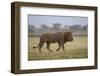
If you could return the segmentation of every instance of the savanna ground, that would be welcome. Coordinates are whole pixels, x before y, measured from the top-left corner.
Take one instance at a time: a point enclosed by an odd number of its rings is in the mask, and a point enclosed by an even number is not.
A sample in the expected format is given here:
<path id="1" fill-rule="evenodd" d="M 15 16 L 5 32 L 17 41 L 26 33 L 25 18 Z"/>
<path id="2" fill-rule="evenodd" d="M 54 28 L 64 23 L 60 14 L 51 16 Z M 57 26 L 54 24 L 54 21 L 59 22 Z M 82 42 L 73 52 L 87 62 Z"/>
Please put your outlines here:
<path id="1" fill-rule="evenodd" d="M 87 43 L 88 44 L 87 40 L 87 36 L 74 36 L 73 39 L 74 37 L 74 41 L 65 43 L 64 47 L 65 45 L 65 51 L 62 50 L 62 48 L 58 51 L 55 50 L 58 48 L 58 44 L 56 43 L 50 45 L 50 50 L 51 48 L 52 52 L 49 52 L 49 50 L 47 50 L 46 45 L 45 43 L 41 50 L 43 52 L 40 53 L 38 49 L 38 48 L 33 49 L 33 46 L 37 46 L 39 42 L 39 37 L 29 37 L 28 40 L 28 60 L 46 60 L 61 59 L 76 59 L 87 58 L 88 56 L 88 50 L 87 45 L 88 47 Z"/>

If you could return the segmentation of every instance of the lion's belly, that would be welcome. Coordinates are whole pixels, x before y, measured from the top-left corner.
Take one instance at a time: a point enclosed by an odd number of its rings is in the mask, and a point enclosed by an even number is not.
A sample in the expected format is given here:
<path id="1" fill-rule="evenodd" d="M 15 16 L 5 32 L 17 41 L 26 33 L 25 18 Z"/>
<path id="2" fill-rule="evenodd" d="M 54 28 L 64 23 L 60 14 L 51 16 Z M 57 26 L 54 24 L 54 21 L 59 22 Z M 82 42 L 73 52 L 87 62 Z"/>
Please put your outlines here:
<path id="1" fill-rule="evenodd" d="M 52 36 L 50 37 L 46 40 L 52 43 L 60 42 L 59 41 L 59 39 L 54 36 Z"/>
<path id="2" fill-rule="evenodd" d="M 54 43 L 58 42 L 59 41 L 53 40 L 52 42 L 52 40 L 49 42 Z"/>

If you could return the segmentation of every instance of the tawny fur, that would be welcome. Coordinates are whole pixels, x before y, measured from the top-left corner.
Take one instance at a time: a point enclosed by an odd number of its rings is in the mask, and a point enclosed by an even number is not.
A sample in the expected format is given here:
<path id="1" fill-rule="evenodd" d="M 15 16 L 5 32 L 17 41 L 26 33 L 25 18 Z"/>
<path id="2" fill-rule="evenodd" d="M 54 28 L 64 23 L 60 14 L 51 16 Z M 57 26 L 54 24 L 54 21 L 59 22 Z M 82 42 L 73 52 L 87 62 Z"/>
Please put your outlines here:
<path id="1" fill-rule="evenodd" d="M 50 47 L 50 43 L 58 43 L 59 48 L 55 51 L 57 51 L 61 49 L 62 46 L 63 50 L 65 50 L 64 45 L 66 42 L 73 41 L 72 33 L 70 32 L 58 32 L 56 33 L 44 33 L 44 34 L 40 36 L 40 41 L 38 45 L 38 46 L 32 48 L 36 48 L 39 47 L 39 50 L 41 53 L 41 49 L 45 42 L 46 42 L 47 46 L 47 49 L 51 52 L 50 48 L 48 47 Z"/>

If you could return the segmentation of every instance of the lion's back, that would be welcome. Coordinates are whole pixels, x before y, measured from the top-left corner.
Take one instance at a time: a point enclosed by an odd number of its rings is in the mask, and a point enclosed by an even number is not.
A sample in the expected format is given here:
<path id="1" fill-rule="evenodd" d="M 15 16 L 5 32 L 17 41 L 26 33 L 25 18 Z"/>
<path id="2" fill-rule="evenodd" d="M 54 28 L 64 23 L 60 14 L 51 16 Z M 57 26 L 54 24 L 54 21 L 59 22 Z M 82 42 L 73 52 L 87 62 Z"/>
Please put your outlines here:
<path id="1" fill-rule="evenodd" d="M 48 41 L 54 43 L 59 41 L 62 36 L 62 33 L 60 32 L 56 32 L 58 33 L 45 33 L 41 35 L 40 40 L 43 41 Z"/>

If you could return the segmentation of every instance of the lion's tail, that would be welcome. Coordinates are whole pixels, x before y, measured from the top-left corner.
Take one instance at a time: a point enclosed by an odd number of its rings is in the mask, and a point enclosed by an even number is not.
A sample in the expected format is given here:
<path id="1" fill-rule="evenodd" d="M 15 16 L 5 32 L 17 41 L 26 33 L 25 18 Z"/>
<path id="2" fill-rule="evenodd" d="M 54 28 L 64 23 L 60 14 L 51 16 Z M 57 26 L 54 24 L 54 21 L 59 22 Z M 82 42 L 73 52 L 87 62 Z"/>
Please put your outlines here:
<path id="1" fill-rule="evenodd" d="M 33 46 L 33 48 L 38 48 L 39 46 L 38 44 L 37 46 Z"/>
<path id="2" fill-rule="evenodd" d="M 38 48 L 39 47 L 39 43 L 37 46 L 33 46 L 33 48 Z"/>

